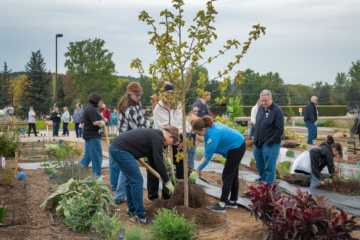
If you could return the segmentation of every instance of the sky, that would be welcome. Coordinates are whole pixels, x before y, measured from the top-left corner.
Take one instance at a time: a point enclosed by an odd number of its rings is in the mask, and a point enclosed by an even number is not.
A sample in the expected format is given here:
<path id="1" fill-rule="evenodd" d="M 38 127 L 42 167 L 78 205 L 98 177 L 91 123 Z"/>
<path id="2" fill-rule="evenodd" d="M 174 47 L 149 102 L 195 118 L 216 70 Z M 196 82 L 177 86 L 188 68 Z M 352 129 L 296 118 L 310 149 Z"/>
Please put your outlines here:
<path id="1" fill-rule="evenodd" d="M 244 70 L 249 68 L 261 74 L 277 71 L 287 84 L 299 84 L 310 85 L 318 80 L 333 84 L 337 72 L 348 72 L 352 62 L 360 60 L 360 0 L 218 0 L 213 4 L 218 13 L 214 27 L 219 38 L 208 47 L 203 55 L 204 59 L 216 55 L 228 39 L 236 39 L 241 43 L 247 41 L 252 25 L 259 24 L 267 28 L 265 36 L 252 43 L 248 52 L 234 70 Z M 105 48 L 114 53 L 113 60 L 116 65 L 117 75 L 138 77 L 140 73 L 130 67 L 131 60 L 138 57 L 142 60 L 146 75 L 150 63 L 156 59 L 155 47 L 148 44 L 150 36 L 146 33 L 152 30 L 147 24 L 138 20 L 139 13 L 145 9 L 158 23 L 163 20 L 159 13 L 165 9 L 175 12 L 170 0 L 50 0 L 2 0 L 0 10 L 0 61 L 1 72 L 4 60 L 13 71 L 24 71 L 25 65 L 29 60 L 32 53 L 40 49 L 46 63 L 46 69 L 55 72 L 55 34 L 63 34 L 63 38 L 58 38 L 58 73 L 66 73 L 65 60 L 64 55 L 70 42 L 99 38 L 105 40 Z M 219 70 L 223 71 L 240 51 L 239 49 L 230 51 L 206 66 L 209 72 L 210 79 L 216 77 Z M 198 11 L 206 9 L 206 0 L 185 0 L 184 13 L 186 31 Z M 189 41 L 185 35 L 181 41 Z"/>

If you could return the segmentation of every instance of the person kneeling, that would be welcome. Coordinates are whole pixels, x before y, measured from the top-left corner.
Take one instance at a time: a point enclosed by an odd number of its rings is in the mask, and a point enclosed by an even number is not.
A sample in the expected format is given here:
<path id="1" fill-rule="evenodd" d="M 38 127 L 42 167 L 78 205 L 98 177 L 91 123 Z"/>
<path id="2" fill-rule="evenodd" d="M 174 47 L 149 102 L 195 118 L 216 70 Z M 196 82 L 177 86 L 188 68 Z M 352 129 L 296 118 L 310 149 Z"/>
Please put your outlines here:
<path id="1" fill-rule="evenodd" d="M 310 188 L 316 188 L 320 183 L 320 172 L 324 171 L 325 165 L 328 169 L 329 173 L 334 173 L 335 171 L 333 158 L 339 155 L 342 157 L 342 148 L 340 144 L 332 142 L 331 144 L 329 140 L 322 143 L 319 147 L 311 149 L 310 151 L 303 152 L 294 162 L 291 169 L 290 174 L 298 173 L 302 173 L 308 175 L 310 174 L 311 180 Z"/>
<path id="2" fill-rule="evenodd" d="M 143 203 L 143 178 L 136 160 L 137 159 L 146 157 L 153 168 L 158 172 L 168 189 L 170 194 L 172 194 L 174 190 L 174 186 L 169 179 L 163 159 L 163 146 L 170 145 L 177 143 L 179 139 L 179 133 L 177 127 L 167 126 L 161 130 L 153 129 L 147 129 L 143 128 L 139 129 L 135 129 L 123 133 L 113 139 L 109 147 L 111 156 L 118 165 L 125 176 L 125 188 L 127 199 L 127 203 L 128 209 L 125 215 L 131 218 L 132 221 L 146 224 L 152 223 L 152 219 L 145 215 L 145 209 Z"/>

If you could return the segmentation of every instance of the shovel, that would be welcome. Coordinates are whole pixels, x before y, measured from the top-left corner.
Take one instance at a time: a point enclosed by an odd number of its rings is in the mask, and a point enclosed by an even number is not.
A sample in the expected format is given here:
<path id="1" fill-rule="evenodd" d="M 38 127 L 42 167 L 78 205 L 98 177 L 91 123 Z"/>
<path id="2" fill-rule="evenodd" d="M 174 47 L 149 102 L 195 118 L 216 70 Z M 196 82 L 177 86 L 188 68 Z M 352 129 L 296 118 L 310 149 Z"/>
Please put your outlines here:
<path id="1" fill-rule="evenodd" d="M 172 195 L 169 192 L 169 190 L 166 186 L 165 188 L 165 183 L 162 179 L 160 175 L 150 166 L 147 164 L 141 159 L 137 159 L 137 161 L 141 163 L 147 170 L 162 182 L 163 182 L 164 187 L 163 185 L 164 192 L 168 195 Z M 106 126 L 104 126 L 104 130 L 107 144 L 108 149 L 109 149 L 109 145 L 108 134 Z M 110 152 L 109 154 L 109 159 L 110 157 Z"/>

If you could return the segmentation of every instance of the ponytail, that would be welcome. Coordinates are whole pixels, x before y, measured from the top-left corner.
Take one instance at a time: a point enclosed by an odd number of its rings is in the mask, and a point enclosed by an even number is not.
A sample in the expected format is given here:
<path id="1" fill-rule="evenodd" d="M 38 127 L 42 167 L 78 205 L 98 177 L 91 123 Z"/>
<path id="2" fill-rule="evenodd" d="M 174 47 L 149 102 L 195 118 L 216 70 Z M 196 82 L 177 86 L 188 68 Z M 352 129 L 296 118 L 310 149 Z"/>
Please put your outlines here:
<path id="1" fill-rule="evenodd" d="M 201 131 L 205 128 L 210 127 L 211 129 L 213 125 L 213 121 L 211 117 L 207 116 L 204 117 L 199 119 L 197 119 L 192 122 L 192 126 L 193 130 L 200 131 Z"/>
<path id="2" fill-rule="evenodd" d="M 342 146 L 338 143 L 334 143 L 330 146 L 333 148 L 335 148 L 336 151 L 338 151 L 341 158 L 343 157 L 342 150 Z"/>

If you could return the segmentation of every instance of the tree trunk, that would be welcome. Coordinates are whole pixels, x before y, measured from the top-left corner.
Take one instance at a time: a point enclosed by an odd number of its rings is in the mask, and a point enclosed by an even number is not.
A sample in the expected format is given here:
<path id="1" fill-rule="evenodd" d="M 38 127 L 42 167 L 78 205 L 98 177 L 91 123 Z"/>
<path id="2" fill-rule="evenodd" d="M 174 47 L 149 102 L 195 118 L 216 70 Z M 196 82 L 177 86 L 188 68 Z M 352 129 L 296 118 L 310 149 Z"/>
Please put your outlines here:
<path id="1" fill-rule="evenodd" d="M 189 207 L 189 194 L 188 171 L 187 156 L 187 152 L 186 139 L 187 141 L 186 134 L 186 124 L 185 105 L 186 91 L 183 91 L 182 95 L 182 108 L 183 122 L 182 120 L 183 128 L 183 147 L 184 151 L 183 152 L 184 156 L 183 160 L 184 174 L 184 205 L 188 207 Z"/>

